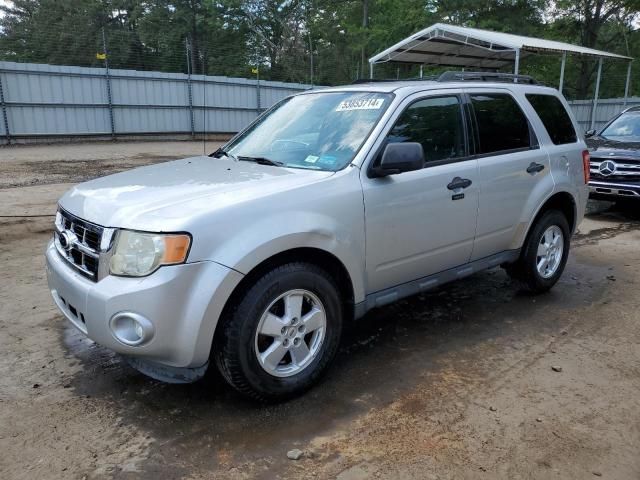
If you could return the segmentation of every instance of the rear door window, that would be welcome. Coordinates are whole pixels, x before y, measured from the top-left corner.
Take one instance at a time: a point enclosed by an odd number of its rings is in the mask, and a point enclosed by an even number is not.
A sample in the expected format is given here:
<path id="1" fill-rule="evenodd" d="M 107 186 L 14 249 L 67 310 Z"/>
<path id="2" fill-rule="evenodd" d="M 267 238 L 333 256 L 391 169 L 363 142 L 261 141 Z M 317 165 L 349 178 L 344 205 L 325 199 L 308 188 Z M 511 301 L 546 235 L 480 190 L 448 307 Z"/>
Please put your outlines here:
<path id="1" fill-rule="evenodd" d="M 511 95 L 500 93 L 472 93 L 470 98 L 475 114 L 479 139 L 478 154 L 505 153 L 511 151 L 531 148 L 533 143 L 528 120 L 520 107 Z"/>
<path id="2" fill-rule="evenodd" d="M 538 94 L 526 94 L 526 98 L 531 104 L 540 118 L 552 142 L 556 145 L 574 143 L 577 141 L 577 136 L 569 115 L 561 101 L 556 97 L 552 95 Z"/>

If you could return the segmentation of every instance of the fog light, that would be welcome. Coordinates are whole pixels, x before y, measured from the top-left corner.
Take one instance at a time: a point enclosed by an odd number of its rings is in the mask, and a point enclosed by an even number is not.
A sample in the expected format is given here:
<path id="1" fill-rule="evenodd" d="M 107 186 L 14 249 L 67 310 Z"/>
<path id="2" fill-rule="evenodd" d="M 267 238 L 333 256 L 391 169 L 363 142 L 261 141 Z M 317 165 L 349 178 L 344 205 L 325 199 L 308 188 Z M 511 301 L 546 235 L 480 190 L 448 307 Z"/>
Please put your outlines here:
<path id="1" fill-rule="evenodd" d="M 153 325 L 150 320 L 138 314 L 130 312 L 120 312 L 112 317 L 110 321 L 110 327 L 115 338 L 122 343 L 126 345 L 135 346 L 140 345 L 149 341 L 153 337 L 154 331 Z"/>

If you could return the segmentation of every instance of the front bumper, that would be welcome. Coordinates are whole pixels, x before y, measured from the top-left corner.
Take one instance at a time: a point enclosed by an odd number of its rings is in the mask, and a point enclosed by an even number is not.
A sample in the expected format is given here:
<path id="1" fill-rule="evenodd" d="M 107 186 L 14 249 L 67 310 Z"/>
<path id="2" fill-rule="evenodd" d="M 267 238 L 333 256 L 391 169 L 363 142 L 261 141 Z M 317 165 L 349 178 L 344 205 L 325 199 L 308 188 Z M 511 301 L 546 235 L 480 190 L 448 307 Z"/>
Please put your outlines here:
<path id="1" fill-rule="evenodd" d="M 73 325 L 97 343 L 118 353 L 157 365 L 175 368 L 200 368 L 207 363 L 217 321 L 227 300 L 242 277 L 240 273 L 214 262 L 208 261 L 162 267 L 148 277 L 134 278 L 108 276 L 97 282 L 87 279 L 71 268 L 50 241 L 46 251 L 47 278 L 51 293 L 58 308 Z M 145 343 L 136 346 L 124 344 L 115 337 L 110 327 L 110 320 L 116 313 L 130 312 L 143 316 L 153 324 L 154 335 Z"/>
<path id="2" fill-rule="evenodd" d="M 634 198 L 640 200 L 640 183 L 636 182 L 626 182 L 593 180 L 589 182 L 589 190 L 591 198 L 606 199 Z"/>

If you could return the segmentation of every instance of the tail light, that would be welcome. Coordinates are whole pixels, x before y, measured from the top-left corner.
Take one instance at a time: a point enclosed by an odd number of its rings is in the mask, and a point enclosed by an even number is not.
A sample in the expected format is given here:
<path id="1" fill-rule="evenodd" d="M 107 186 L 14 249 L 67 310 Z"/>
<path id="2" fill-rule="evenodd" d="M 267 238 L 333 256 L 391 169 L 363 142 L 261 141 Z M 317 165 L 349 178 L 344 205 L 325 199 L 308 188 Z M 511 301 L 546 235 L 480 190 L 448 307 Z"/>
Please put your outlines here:
<path id="1" fill-rule="evenodd" d="M 582 155 L 583 163 L 584 177 L 584 181 L 587 185 L 590 179 L 590 155 L 588 150 L 583 150 Z"/>

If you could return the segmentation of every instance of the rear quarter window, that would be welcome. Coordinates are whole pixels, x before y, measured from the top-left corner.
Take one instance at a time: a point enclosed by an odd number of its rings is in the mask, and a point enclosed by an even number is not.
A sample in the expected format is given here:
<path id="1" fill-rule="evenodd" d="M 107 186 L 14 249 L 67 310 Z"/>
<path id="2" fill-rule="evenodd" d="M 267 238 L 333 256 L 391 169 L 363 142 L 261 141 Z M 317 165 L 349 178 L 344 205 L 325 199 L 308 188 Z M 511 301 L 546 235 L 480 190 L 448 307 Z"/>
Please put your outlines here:
<path id="1" fill-rule="evenodd" d="M 555 95 L 537 94 L 526 94 L 526 97 L 540 118 L 552 142 L 556 145 L 573 143 L 577 142 L 577 136 L 569 115 L 561 101 Z"/>

